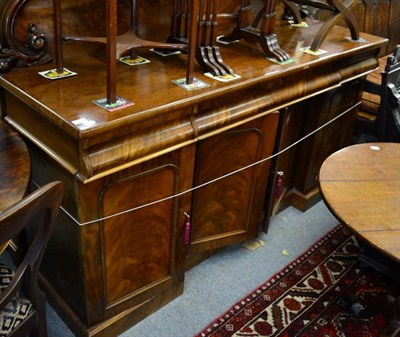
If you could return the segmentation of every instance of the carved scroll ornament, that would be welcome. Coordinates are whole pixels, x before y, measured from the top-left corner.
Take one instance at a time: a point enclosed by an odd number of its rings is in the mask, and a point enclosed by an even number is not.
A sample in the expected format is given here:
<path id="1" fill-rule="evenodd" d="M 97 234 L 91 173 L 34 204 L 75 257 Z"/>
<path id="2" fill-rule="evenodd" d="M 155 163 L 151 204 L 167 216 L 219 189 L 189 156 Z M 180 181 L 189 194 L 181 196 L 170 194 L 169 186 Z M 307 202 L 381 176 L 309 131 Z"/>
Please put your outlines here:
<path id="1" fill-rule="evenodd" d="M 45 36 L 37 29 L 36 25 L 32 23 L 28 24 L 26 36 L 24 44 L 20 43 L 16 37 L 15 31 L 16 17 L 19 11 L 26 1 L 27 0 L 10 0 L 4 7 L 1 15 L 0 48 L 0 74 L 8 71 L 14 67 L 23 67 L 45 63 L 51 60 L 51 58 L 47 52 L 48 46 L 48 42 Z"/>

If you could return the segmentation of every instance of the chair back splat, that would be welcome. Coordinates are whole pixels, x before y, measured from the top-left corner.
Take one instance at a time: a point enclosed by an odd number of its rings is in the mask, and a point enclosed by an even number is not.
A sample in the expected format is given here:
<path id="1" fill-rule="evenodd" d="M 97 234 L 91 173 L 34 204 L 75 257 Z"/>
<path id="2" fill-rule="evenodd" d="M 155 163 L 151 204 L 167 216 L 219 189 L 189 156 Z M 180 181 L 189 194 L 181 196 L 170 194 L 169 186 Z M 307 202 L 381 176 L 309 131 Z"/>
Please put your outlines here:
<path id="1" fill-rule="evenodd" d="M 382 74 L 382 87 L 380 108 L 378 120 L 379 120 L 379 135 L 380 140 L 388 142 L 400 142 L 400 45 L 396 45 L 393 55 L 388 57 L 386 66 L 384 71 Z"/>

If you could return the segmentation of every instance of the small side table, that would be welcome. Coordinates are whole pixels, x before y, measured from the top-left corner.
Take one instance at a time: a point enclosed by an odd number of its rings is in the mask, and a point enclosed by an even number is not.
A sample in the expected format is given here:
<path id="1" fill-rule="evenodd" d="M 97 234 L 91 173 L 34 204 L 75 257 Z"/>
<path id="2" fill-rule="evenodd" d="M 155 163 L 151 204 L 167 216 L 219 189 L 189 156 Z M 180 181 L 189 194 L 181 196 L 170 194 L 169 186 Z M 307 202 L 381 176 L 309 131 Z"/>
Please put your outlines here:
<path id="1" fill-rule="evenodd" d="M 31 164 L 28 150 L 23 140 L 16 131 L 3 121 L 0 119 L 0 202 L 0 212 L 5 209 L 11 206 L 22 199 L 26 193 L 30 177 Z M 0 254 L 5 249 L 7 245 L 0 246 Z"/>

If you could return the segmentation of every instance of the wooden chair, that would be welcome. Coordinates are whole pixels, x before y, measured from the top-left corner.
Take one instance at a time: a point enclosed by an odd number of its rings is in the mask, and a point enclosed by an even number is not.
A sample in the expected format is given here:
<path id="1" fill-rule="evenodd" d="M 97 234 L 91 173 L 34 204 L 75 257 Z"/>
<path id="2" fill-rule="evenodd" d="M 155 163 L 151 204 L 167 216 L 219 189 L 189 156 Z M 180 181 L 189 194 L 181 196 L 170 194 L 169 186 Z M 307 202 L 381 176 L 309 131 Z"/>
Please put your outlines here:
<path id="1" fill-rule="evenodd" d="M 60 182 L 52 182 L 34 191 L 19 202 L 0 213 L 0 244 L 7 242 L 28 226 L 35 226 L 34 236 L 21 262 L 14 271 L 8 266 L 0 263 L 0 336 L 27 336 L 27 335 L 43 337 L 47 336 L 45 301 L 45 294 L 39 289 L 38 281 L 39 267 L 57 217 L 65 186 Z"/>
<path id="2" fill-rule="evenodd" d="M 394 50 L 393 55 L 386 56 L 384 59 L 386 61 L 382 72 L 381 73 L 380 84 L 372 77 L 367 77 L 366 83 L 364 88 L 365 96 L 367 99 L 369 94 L 372 98 L 375 94 L 378 98 L 379 105 L 377 113 L 377 117 L 371 129 L 372 129 L 371 133 L 380 141 L 400 142 L 400 44 Z"/>
<path id="3" fill-rule="evenodd" d="M 400 45 L 397 45 L 393 53 L 393 56 L 388 57 L 386 66 L 384 71 L 382 74 L 382 82 L 380 92 L 381 99 L 378 118 L 379 138 L 382 141 L 400 142 Z"/>

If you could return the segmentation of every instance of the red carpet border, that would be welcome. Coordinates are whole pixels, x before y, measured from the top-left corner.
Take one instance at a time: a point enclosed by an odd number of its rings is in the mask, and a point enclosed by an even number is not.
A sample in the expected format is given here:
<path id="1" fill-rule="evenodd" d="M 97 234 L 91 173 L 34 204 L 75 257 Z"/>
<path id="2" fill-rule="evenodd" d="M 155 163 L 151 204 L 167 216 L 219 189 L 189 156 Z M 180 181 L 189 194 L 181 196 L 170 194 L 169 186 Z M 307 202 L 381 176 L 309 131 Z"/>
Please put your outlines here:
<path id="1" fill-rule="evenodd" d="M 390 294 L 397 297 L 400 292 L 394 281 L 379 274 L 368 268 L 361 268 L 358 261 L 361 246 L 351 231 L 340 224 L 303 254 L 266 282 L 232 307 L 224 314 L 199 333 L 194 337 L 298 337 L 377 337 L 385 324 L 382 314 L 369 319 L 357 319 L 343 299 L 349 296 L 355 297 L 366 307 L 375 295 Z"/>

